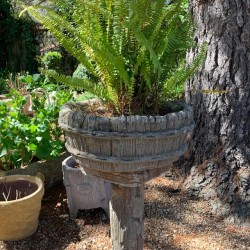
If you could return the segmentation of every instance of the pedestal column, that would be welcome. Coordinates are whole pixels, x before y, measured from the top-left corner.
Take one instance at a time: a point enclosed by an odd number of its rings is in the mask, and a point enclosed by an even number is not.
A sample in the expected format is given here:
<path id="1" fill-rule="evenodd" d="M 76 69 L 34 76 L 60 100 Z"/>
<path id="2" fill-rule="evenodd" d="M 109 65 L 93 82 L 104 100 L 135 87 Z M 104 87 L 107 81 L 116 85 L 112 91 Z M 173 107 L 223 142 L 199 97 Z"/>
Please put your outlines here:
<path id="1" fill-rule="evenodd" d="M 111 188 L 110 213 L 111 234 L 112 242 L 112 250 L 143 250 L 143 237 L 144 225 L 143 221 L 144 217 L 144 185 L 143 183 L 137 187 L 129 187 L 116 184 L 111 183 Z"/>

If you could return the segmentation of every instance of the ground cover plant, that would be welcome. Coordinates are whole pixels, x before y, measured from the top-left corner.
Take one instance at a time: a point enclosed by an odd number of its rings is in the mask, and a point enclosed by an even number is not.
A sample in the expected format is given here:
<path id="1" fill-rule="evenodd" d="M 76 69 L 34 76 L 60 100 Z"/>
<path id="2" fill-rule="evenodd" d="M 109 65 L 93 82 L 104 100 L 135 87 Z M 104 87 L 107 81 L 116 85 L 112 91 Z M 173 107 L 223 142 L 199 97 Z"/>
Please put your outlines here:
<path id="1" fill-rule="evenodd" d="M 63 132 L 59 127 L 57 122 L 60 106 L 64 103 L 70 100 L 72 96 L 69 91 L 61 90 L 57 89 L 57 91 L 51 92 L 51 88 L 57 88 L 57 86 L 48 84 L 48 92 L 50 96 L 50 102 L 47 101 L 46 95 L 38 96 L 31 92 L 32 100 L 32 107 L 33 113 L 32 115 L 25 113 L 24 107 L 29 97 L 26 95 L 30 90 L 32 83 L 37 83 L 32 87 L 47 86 L 39 82 L 39 74 L 35 75 L 25 75 L 19 76 L 19 81 L 18 85 L 13 84 L 6 97 L 10 97 L 9 102 L 0 101 L 0 169 L 6 170 L 23 166 L 34 160 L 54 158 L 58 156 L 64 149 L 64 143 L 62 139 Z"/>

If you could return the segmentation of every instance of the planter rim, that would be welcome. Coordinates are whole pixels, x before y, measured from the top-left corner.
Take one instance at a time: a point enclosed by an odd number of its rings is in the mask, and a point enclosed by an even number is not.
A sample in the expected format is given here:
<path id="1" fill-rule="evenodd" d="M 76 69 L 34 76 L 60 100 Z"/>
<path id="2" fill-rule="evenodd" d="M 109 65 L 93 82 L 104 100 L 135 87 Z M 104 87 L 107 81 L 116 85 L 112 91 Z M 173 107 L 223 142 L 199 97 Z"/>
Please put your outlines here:
<path id="1" fill-rule="evenodd" d="M 184 108 L 181 111 L 169 113 L 163 116 L 159 115 L 147 115 L 117 116 L 107 117 L 98 115 L 86 112 L 86 111 L 81 109 L 82 105 L 81 103 L 72 103 L 70 102 L 63 105 L 61 108 L 58 119 L 60 127 L 66 131 L 69 131 L 86 134 L 90 133 L 90 136 L 99 136 L 104 137 L 108 136 L 117 137 L 127 137 L 129 133 L 133 138 L 133 132 L 137 137 L 139 132 L 141 136 L 145 133 L 147 133 L 146 137 L 151 136 L 150 133 L 160 132 L 167 133 L 171 133 L 175 130 L 182 129 L 192 131 L 194 126 L 193 117 L 193 111 L 191 107 L 185 103 L 183 103 Z M 169 132 L 169 129 L 173 131 Z"/>
<path id="2" fill-rule="evenodd" d="M 70 169 L 71 171 L 75 171 L 79 172 L 80 169 L 81 171 L 80 167 L 73 167 L 69 166 L 71 162 L 77 163 L 72 156 L 67 157 L 64 161 L 63 159 L 62 166 L 62 167 L 68 170 Z"/>
<path id="3" fill-rule="evenodd" d="M 170 117 L 174 115 L 182 114 L 186 112 L 189 113 L 191 112 L 192 114 L 192 109 L 187 103 L 183 102 L 180 103 L 183 105 L 183 109 L 179 111 L 175 112 L 171 112 L 164 115 L 144 115 L 146 114 L 138 115 L 131 115 L 113 116 L 109 117 L 87 113 L 81 110 L 79 110 L 80 106 L 83 106 L 89 103 L 90 104 L 91 104 L 91 100 L 88 102 L 68 102 L 62 105 L 60 111 L 63 112 L 72 112 L 72 111 L 86 114 L 86 116 L 93 117 L 97 117 L 104 120 L 112 120 L 123 119 L 128 120 L 132 117 L 144 117 L 148 119 L 154 119 L 157 117 Z"/>
<path id="4" fill-rule="evenodd" d="M 36 176 L 24 175 L 12 175 L 10 176 L 5 176 L 0 178 L 0 183 L 6 181 L 24 180 L 25 180 L 36 184 L 38 187 L 36 191 L 29 195 L 19 199 L 8 201 L 0 201 L 0 205 L 7 204 L 5 203 L 12 204 L 22 201 L 30 199 L 30 197 L 35 195 L 39 193 L 43 188 L 43 182 L 40 178 Z"/>

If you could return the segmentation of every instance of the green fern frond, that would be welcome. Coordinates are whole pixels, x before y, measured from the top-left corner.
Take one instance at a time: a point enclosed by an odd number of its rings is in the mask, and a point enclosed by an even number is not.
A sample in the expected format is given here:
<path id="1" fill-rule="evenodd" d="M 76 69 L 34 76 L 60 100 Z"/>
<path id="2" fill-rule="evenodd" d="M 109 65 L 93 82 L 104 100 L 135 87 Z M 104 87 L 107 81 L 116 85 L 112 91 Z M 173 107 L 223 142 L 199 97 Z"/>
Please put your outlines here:
<path id="1" fill-rule="evenodd" d="M 150 56 L 150 58 L 154 66 L 154 69 L 160 73 L 162 72 L 162 69 L 158 58 L 153 48 L 150 43 L 150 42 L 138 28 L 134 28 L 130 27 L 133 31 L 135 34 L 135 38 L 136 36 L 138 43 L 139 41 L 140 46 L 145 47 L 148 52 L 149 52 Z"/>
<path id="2" fill-rule="evenodd" d="M 194 60 L 190 65 L 186 67 L 185 65 L 181 66 L 176 70 L 173 72 L 172 73 L 164 84 L 164 95 L 166 96 L 170 96 L 171 93 L 169 93 L 172 87 L 175 87 L 173 88 L 177 89 L 181 86 L 189 79 L 193 76 L 197 69 L 201 67 L 203 63 L 206 56 L 207 50 L 207 44 L 205 43 L 203 43 L 198 54 Z"/>
<path id="3" fill-rule="evenodd" d="M 77 59 L 94 75 L 97 75 L 93 67 L 89 61 L 89 59 L 84 51 L 81 47 L 77 46 L 80 39 L 79 35 L 71 24 L 61 16 L 54 11 L 49 8 L 42 6 L 36 5 L 38 6 L 34 6 L 26 7 L 20 15 L 25 11 L 26 11 L 42 24 L 46 28 L 50 30 L 57 39 L 60 44 L 73 56 Z"/>
<path id="4" fill-rule="evenodd" d="M 59 74 L 56 71 L 52 70 L 43 70 L 42 72 L 53 78 L 57 81 L 62 83 L 66 86 L 79 90 L 84 90 L 88 92 L 92 93 L 97 96 L 101 96 L 108 102 L 113 102 L 117 104 L 118 100 L 117 96 L 113 95 L 111 96 L 109 92 L 106 88 L 104 88 L 102 84 L 99 84 L 88 79 L 76 78 Z"/>

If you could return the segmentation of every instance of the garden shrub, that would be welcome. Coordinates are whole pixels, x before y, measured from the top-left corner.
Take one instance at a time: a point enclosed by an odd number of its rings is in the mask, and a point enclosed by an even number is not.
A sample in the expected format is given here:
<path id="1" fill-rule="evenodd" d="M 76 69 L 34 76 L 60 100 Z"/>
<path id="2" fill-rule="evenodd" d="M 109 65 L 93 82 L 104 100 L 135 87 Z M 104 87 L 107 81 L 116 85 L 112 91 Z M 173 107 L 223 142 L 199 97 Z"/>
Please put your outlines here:
<path id="1" fill-rule="evenodd" d="M 45 53 L 45 54 L 41 59 L 41 61 L 46 69 L 49 69 L 60 70 L 60 65 L 62 57 L 61 53 L 60 53 L 56 51 L 52 51 Z"/>
<path id="2" fill-rule="evenodd" d="M 83 64 L 79 64 L 75 71 L 74 72 L 72 76 L 72 77 L 77 78 L 84 79 L 88 79 L 93 81 L 97 83 L 98 81 L 98 79 L 92 74 L 91 74 Z"/>

